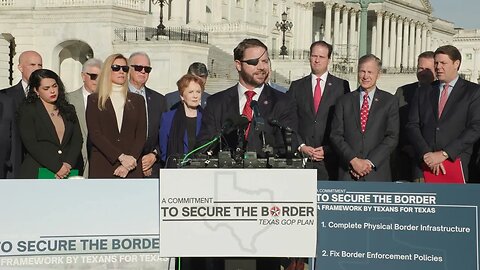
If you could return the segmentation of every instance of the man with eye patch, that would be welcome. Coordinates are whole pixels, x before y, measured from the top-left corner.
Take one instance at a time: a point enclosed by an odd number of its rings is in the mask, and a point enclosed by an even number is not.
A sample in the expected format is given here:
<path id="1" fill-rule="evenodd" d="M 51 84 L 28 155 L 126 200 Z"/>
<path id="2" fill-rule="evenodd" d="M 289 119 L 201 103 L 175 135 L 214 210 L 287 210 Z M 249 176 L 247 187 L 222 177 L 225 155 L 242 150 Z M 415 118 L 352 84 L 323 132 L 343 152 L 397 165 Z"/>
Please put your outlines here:
<path id="1" fill-rule="evenodd" d="M 219 133 L 227 120 L 237 119 L 239 115 L 244 115 L 251 123 L 246 129 L 245 140 L 244 144 L 236 130 L 225 134 L 221 149 L 234 151 L 243 144 L 244 151 L 256 152 L 257 157 L 265 157 L 268 153 L 263 152 L 263 138 L 261 132 L 252 126 L 253 110 L 251 106 L 253 100 L 257 102 L 259 115 L 265 120 L 264 131 L 265 144 L 273 147 L 273 155 L 280 155 L 284 154 L 285 145 L 281 130 L 271 125 L 269 120 L 275 120 L 283 126 L 287 126 L 294 130 L 298 129 L 294 103 L 283 93 L 274 89 L 266 83 L 270 70 L 270 61 L 266 45 L 260 39 L 243 39 L 233 51 L 234 55 L 234 63 L 239 75 L 239 83 L 225 90 L 210 96 L 202 118 L 202 125 L 198 138 L 200 145 L 206 142 Z M 214 152 L 219 150 L 218 145 Z"/>
<path id="2" fill-rule="evenodd" d="M 128 62 L 130 66 L 129 79 L 129 91 L 141 95 L 145 100 L 147 123 L 147 138 L 142 153 L 142 169 L 144 177 L 151 177 L 158 178 L 160 165 L 160 159 L 158 155 L 160 153 L 159 144 L 159 126 L 162 113 L 167 111 L 167 103 L 165 97 L 161 94 L 147 87 L 146 84 L 149 78 L 149 75 L 152 70 L 150 58 L 145 52 L 134 52 L 129 57 Z"/>
<path id="3" fill-rule="evenodd" d="M 246 129 L 246 136 L 238 134 L 237 130 L 233 130 L 225 135 L 222 140 L 222 150 L 229 150 L 233 152 L 245 141 L 246 145 L 244 147 L 246 151 L 256 152 L 258 157 L 263 157 L 267 154 L 262 150 L 262 138 L 260 132 L 252 126 L 253 111 L 250 106 L 253 100 L 257 101 L 259 115 L 265 119 L 264 131 L 266 144 L 272 146 L 275 155 L 281 155 L 284 148 L 284 143 L 280 128 L 271 125 L 269 120 L 275 120 L 283 126 L 287 126 L 294 130 L 298 129 L 294 103 L 283 93 L 274 89 L 266 84 L 270 69 L 270 61 L 267 47 L 259 39 L 245 39 L 233 50 L 234 58 L 234 63 L 239 75 L 239 82 L 234 86 L 210 96 L 202 117 L 202 126 L 197 141 L 197 145 L 202 145 L 220 133 L 226 122 L 234 119 L 238 119 L 239 115 L 245 115 L 250 121 L 250 125 Z M 269 270 L 280 270 L 280 258 L 256 258 L 256 269 Z M 220 262 L 220 268 L 216 264 L 215 270 L 224 269 Z M 212 150 L 218 152 L 219 146 Z M 295 149 L 299 145 L 294 145 Z"/>
<path id="4" fill-rule="evenodd" d="M 81 130 L 83 139 L 82 152 L 81 150 L 82 158 L 79 158 L 75 167 L 76 168 L 84 168 L 83 173 L 83 177 L 88 178 L 88 163 L 87 138 L 88 132 L 86 123 L 85 114 L 87 99 L 89 95 L 96 92 L 97 88 L 98 79 L 102 65 L 102 61 L 98 59 L 94 58 L 90 58 L 84 63 L 82 67 L 81 76 L 83 81 L 83 85 L 78 89 L 72 92 L 66 94 L 67 99 L 75 108 L 76 113 L 78 118 Z"/>

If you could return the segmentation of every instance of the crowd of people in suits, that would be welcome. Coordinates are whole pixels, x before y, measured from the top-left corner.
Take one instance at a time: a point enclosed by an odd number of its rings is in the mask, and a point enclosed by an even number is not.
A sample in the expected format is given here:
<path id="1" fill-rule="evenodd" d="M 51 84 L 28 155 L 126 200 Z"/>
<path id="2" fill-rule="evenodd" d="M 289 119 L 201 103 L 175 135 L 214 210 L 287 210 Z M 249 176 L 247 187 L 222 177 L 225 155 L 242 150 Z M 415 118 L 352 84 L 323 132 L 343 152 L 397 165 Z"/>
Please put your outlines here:
<path id="1" fill-rule="evenodd" d="M 104 61 L 92 58 L 84 63 L 81 74 L 84 85 L 75 91 L 67 93 L 60 77 L 51 70 L 43 69 L 41 56 L 36 51 L 27 51 L 20 54 L 18 67 L 23 77 L 19 83 L 0 92 L 0 178 L 37 178 L 41 169 L 46 169 L 59 179 L 74 175 L 75 168 L 85 178 L 127 178 L 158 177 L 159 169 L 167 165 L 169 157 L 182 155 L 222 134 L 221 143 L 208 149 L 212 152 L 240 149 L 256 153 L 258 157 L 283 155 L 285 147 L 285 126 L 294 131 L 294 145 L 306 168 L 316 169 L 318 180 L 389 181 L 393 180 L 422 181 L 422 171 L 426 169 L 436 174 L 445 173 L 444 160 L 461 160 L 466 180 L 477 177 L 478 141 L 480 134 L 480 86 L 462 79 L 458 73 L 461 62 L 461 54 L 455 46 L 448 45 L 418 55 L 417 82 L 400 87 L 394 95 L 378 88 L 377 84 L 382 68 L 381 60 L 373 54 L 362 55 L 358 62 L 358 88 L 352 90 L 348 82 L 331 74 L 328 70 L 334 47 L 323 41 L 315 41 L 310 48 L 311 74 L 293 82 L 286 93 L 270 82 L 271 64 L 267 46 L 258 39 L 245 39 L 233 50 L 234 64 L 239 76 L 239 83 L 211 96 L 204 92 L 208 73 L 205 64 L 194 62 L 177 83 L 178 89 L 165 96 L 145 86 L 153 69 L 148 55 L 143 52 L 133 53 L 127 58 L 120 54 L 112 54 Z M 226 124 L 237 119 L 242 114 L 248 120 L 242 132 L 235 128 L 225 128 Z M 252 127 L 256 113 L 267 119 L 261 129 Z M 273 148 L 265 153 L 265 144 Z"/>

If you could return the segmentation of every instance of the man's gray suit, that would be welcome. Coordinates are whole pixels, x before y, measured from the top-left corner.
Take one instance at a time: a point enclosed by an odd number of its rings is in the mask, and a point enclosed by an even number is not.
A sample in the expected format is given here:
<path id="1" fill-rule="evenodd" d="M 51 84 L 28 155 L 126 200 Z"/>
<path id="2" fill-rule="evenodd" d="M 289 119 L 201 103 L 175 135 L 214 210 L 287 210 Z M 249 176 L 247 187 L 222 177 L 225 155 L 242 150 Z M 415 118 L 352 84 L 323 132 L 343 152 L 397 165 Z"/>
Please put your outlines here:
<path id="1" fill-rule="evenodd" d="M 360 88 L 354 91 L 341 97 L 335 106 L 335 110 L 330 139 L 333 146 L 340 158 L 339 180 L 353 180 L 350 174 L 350 162 L 354 157 L 370 160 L 375 166 L 372 172 L 360 179 L 364 181 L 390 181 L 392 178 L 390 167 L 390 155 L 397 145 L 399 133 L 399 124 L 398 99 L 389 93 L 376 88 L 370 109 L 365 131 L 363 134 L 361 131 L 360 116 Z"/>
<path id="2" fill-rule="evenodd" d="M 72 104 L 75 108 L 77 116 L 79 122 L 83 140 L 81 155 L 82 153 L 83 166 L 84 170 L 83 175 L 84 177 L 88 177 L 88 162 L 87 141 L 88 131 L 87 129 L 85 115 L 85 105 L 82 91 L 83 87 L 82 87 L 74 91 L 66 94 L 68 100 L 70 104 Z"/>

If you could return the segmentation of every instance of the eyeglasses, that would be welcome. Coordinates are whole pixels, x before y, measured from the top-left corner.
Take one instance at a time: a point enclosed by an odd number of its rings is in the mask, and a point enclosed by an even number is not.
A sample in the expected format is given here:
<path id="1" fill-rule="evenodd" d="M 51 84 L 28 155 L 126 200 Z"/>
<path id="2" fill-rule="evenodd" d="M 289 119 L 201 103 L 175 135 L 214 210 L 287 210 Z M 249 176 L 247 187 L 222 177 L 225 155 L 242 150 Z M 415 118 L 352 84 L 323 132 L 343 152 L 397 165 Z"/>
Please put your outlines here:
<path id="1" fill-rule="evenodd" d="M 260 59 L 267 51 L 265 50 L 258 58 L 245 60 L 239 60 L 239 62 L 248 64 L 249 65 L 253 66 L 257 66 L 260 60 Z"/>
<path id="2" fill-rule="evenodd" d="M 115 65 L 111 65 L 111 67 L 112 71 L 116 72 L 120 71 L 120 69 L 124 72 L 128 72 L 129 70 L 129 66 L 122 66 L 114 64 Z"/>
<path id="3" fill-rule="evenodd" d="M 98 78 L 99 74 L 91 73 L 86 72 L 87 75 L 89 76 L 90 80 L 96 80 Z"/>
<path id="4" fill-rule="evenodd" d="M 135 65 L 131 65 L 135 71 L 140 72 L 143 70 L 147 73 L 150 73 L 152 69 L 153 68 L 149 66 Z"/>

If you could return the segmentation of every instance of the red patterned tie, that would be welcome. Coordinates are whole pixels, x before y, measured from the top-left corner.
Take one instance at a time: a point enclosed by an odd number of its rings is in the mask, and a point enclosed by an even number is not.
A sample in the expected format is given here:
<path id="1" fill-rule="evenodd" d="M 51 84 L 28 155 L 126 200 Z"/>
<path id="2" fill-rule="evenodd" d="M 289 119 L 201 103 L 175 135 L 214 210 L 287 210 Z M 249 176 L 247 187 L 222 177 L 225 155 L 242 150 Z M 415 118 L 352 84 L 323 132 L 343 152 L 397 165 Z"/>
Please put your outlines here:
<path id="1" fill-rule="evenodd" d="M 365 92 L 363 97 L 363 101 L 360 113 L 361 126 L 361 130 L 363 134 L 364 133 L 366 128 L 366 125 L 368 120 L 369 110 L 368 98 L 368 94 L 369 93 Z"/>
<path id="2" fill-rule="evenodd" d="M 439 119 L 442 113 L 448 98 L 448 94 L 449 84 L 447 83 L 445 84 L 440 96 L 440 99 L 438 107 L 438 117 Z"/>
<path id="3" fill-rule="evenodd" d="M 316 78 L 317 82 L 315 88 L 313 99 L 314 100 L 314 104 L 315 114 L 318 110 L 319 106 L 322 96 L 321 86 L 320 81 L 321 83 L 321 78 Z"/>
<path id="4" fill-rule="evenodd" d="M 250 106 L 252 100 L 256 93 L 254 91 L 248 90 L 245 93 L 247 100 L 245 105 L 243 109 L 242 115 L 244 115 L 249 119 L 247 120 L 251 121 L 253 116 L 252 109 Z M 248 135 L 250 127 L 250 122 L 245 132 L 245 140 L 248 136 Z"/>

